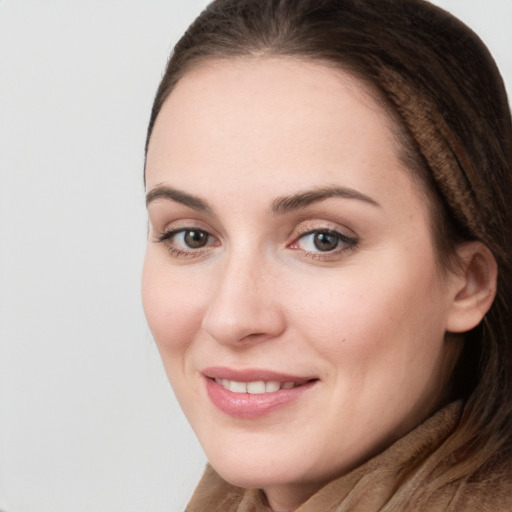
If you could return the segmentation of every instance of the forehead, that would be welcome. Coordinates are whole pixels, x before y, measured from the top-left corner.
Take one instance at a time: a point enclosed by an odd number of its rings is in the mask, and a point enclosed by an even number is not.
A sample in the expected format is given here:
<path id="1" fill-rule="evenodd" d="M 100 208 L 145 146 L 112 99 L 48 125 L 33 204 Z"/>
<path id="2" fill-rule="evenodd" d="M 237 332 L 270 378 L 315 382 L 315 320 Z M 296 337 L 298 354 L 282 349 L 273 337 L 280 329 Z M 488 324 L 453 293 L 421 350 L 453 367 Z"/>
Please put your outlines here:
<path id="1" fill-rule="evenodd" d="M 369 142 L 384 158 L 397 156 L 399 150 L 389 117 L 384 109 L 376 100 L 366 84 L 346 72 L 325 64 L 290 58 L 275 57 L 208 61 L 192 69 L 181 79 L 165 102 L 155 124 L 148 148 L 147 173 L 148 183 L 160 180 L 159 171 L 171 164 L 178 166 L 203 158 L 211 163 L 221 159 L 224 166 L 252 166 L 270 164 L 286 169 L 293 164 L 297 172 L 314 158 L 367 157 Z M 293 157 L 299 149 L 302 154 L 302 163 Z"/>

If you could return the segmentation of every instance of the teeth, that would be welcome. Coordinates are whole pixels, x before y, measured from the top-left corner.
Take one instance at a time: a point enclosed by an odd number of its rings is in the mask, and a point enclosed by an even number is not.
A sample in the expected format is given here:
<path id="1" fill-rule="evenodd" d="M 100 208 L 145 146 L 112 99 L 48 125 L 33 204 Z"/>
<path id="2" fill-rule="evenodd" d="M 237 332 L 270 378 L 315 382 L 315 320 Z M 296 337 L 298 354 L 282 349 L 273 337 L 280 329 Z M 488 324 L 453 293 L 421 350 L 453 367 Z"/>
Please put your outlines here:
<path id="1" fill-rule="evenodd" d="M 216 378 L 215 382 L 231 392 L 238 393 L 260 394 L 276 392 L 282 389 L 291 389 L 299 385 L 294 382 L 286 382 L 282 383 L 277 381 L 270 381 L 266 382 L 262 381 L 244 382 L 232 381 L 225 379 Z"/>
<path id="2" fill-rule="evenodd" d="M 234 392 L 235 393 L 247 393 L 247 383 L 243 382 L 230 381 L 229 386 L 230 391 Z"/>
<path id="3" fill-rule="evenodd" d="M 251 394 L 261 394 L 266 392 L 266 387 L 265 382 L 261 381 L 257 381 L 255 382 L 251 382 L 247 383 L 247 392 Z"/>
<path id="4" fill-rule="evenodd" d="M 269 393 L 270 392 L 275 392 L 279 390 L 281 386 L 280 382 L 274 381 L 270 381 L 266 383 L 265 388 L 265 392 Z"/>

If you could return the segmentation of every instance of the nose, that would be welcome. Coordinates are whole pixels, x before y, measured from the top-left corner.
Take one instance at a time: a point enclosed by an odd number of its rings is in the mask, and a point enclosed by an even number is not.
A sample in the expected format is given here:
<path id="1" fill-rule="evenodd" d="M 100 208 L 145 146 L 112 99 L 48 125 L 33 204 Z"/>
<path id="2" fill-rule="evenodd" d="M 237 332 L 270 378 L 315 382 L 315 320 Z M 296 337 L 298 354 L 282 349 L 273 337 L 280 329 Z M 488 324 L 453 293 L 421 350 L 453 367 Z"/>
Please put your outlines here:
<path id="1" fill-rule="evenodd" d="M 263 262 L 247 256 L 240 255 L 239 257 L 231 257 L 225 266 L 203 318 L 202 327 L 210 336 L 220 343 L 240 347 L 262 342 L 277 338 L 285 330 L 285 319 L 282 309 L 279 305 L 279 281 Z"/>

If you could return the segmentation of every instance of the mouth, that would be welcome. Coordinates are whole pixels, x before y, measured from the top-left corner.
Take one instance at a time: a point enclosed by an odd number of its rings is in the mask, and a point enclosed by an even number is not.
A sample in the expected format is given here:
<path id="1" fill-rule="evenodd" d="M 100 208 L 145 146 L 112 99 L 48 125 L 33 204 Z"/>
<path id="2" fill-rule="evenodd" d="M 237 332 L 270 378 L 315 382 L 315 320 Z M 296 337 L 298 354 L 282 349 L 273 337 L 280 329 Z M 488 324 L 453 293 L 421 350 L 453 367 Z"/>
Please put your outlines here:
<path id="1" fill-rule="evenodd" d="M 216 367 L 203 371 L 208 396 L 213 404 L 222 412 L 233 417 L 254 419 L 267 415 L 272 412 L 296 401 L 317 383 L 319 379 L 315 377 L 303 377 L 284 374 L 263 370 L 238 370 Z"/>

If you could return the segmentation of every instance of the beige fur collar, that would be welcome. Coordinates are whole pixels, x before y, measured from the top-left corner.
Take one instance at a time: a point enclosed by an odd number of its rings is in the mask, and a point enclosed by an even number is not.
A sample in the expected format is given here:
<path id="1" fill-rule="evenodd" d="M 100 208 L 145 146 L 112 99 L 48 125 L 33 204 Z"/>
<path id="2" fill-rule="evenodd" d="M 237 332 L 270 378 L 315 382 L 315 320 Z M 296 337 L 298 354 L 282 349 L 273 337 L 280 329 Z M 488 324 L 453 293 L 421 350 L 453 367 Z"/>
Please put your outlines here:
<path id="1" fill-rule="evenodd" d="M 462 402 L 454 402 L 439 411 L 422 424 L 381 453 L 347 474 L 329 483 L 299 508 L 296 512 L 393 512 L 402 511 L 455 512 L 512 511 L 512 475 L 492 475 L 443 485 L 435 494 L 421 492 L 426 482 L 431 482 L 442 469 L 443 464 L 436 459 L 435 452 L 452 432 L 460 418 Z M 212 467 L 208 466 L 187 508 L 187 512 L 270 512 L 262 492 L 255 489 L 243 489 L 225 482 Z"/>

